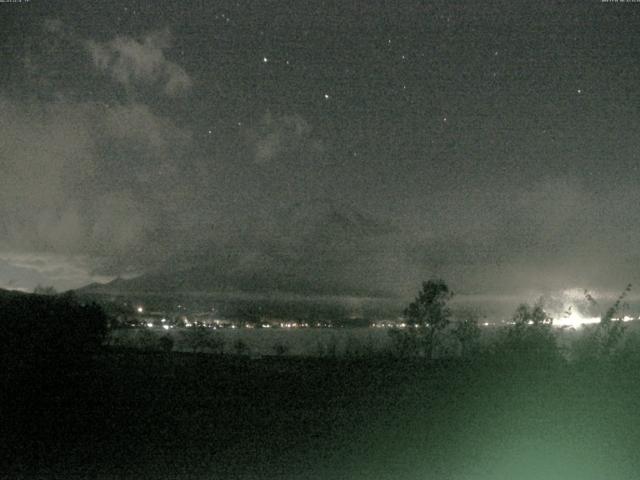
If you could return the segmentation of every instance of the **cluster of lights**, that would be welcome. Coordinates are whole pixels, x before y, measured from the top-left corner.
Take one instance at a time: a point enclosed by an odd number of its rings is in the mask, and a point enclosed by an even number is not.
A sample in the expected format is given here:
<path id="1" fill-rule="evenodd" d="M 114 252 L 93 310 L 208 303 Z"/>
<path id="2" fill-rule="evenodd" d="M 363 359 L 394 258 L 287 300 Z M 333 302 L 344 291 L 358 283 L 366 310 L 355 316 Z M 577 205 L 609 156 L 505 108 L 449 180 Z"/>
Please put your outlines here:
<path id="1" fill-rule="evenodd" d="M 565 317 L 553 320 L 553 325 L 557 327 L 562 327 L 579 328 L 585 325 L 597 324 L 600 323 L 601 319 L 600 317 L 587 317 L 583 316 L 576 311 L 572 311 L 570 315 Z M 621 318 L 613 318 L 610 320 L 615 321 L 629 322 L 636 319 L 635 317 L 629 316 L 628 315 Z"/>
<path id="2" fill-rule="evenodd" d="M 552 325 L 555 327 L 565 328 L 566 327 L 578 329 L 584 325 L 590 325 L 600 323 L 601 317 L 591 317 L 583 316 L 574 309 L 570 315 L 553 319 Z M 412 327 L 419 328 L 419 325 L 410 325 L 405 322 L 385 321 L 379 321 L 371 324 L 372 328 L 405 328 Z M 278 326 L 285 329 L 306 328 L 310 326 L 307 322 L 288 321 L 286 322 L 280 322 Z M 212 324 L 208 323 L 200 324 L 201 326 L 216 329 L 224 327 L 220 320 L 214 320 Z M 629 322 L 637 318 L 627 315 L 620 318 L 612 318 L 612 321 L 616 321 Z M 192 323 L 185 317 L 183 317 L 184 327 L 188 327 L 199 326 L 198 322 Z M 167 320 L 164 316 L 161 320 L 162 328 L 168 330 L 175 326 L 167 324 Z M 332 324 L 317 322 L 314 327 L 321 328 L 331 328 Z M 140 305 L 135 308 L 138 314 L 144 313 L 144 307 Z M 272 325 L 268 323 L 263 323 L 259 325 L 262 328 L 272 328 Z M 488 322 L 482 322 L 479 326 L 487 327 L 495 324 Z M 247 323 L 241 326 L 245 328 L 255 328 L 255 326 Z M 147 322 L 146 326 L 151 328 L 156 325 L 152 322 Z M 232 323 L 229 328 L 234 329 L 241 328 L 237 325 Z M 514 324 L 511 320 L 505 324 Z M 177 308 L 184 308 L 181 304 Z"/>
<path id="3" fill-rule="evenodd" d="M 372 324 L 373 329 L 374 328 L 407 328 L 412 326 L 415 328 L 419 328 L 420 325 L 416 324 L 412 325 L 410 325 L 405 322 L 401 322 L 399 323 L 391 321 L 380 321 Z"/>
<path id="4" fill-rule="evenodd" d="M 281 322 L 280 325 L 281 328 L 285 328 L 289 329 L 294 328 L 307 328 L 310 326 L 306 323 L 290 322 Z"/>
<path id="5" fill-rule="evenodd" d="M 172 325 L 163 324 L 162 327 L 164 330 L 168 330 L 174 328 L 174 326 Z M 146 325 L 149 328 L 154 328 L 155 326 L 156 325 L 152 322 L 147 322 Z"/>

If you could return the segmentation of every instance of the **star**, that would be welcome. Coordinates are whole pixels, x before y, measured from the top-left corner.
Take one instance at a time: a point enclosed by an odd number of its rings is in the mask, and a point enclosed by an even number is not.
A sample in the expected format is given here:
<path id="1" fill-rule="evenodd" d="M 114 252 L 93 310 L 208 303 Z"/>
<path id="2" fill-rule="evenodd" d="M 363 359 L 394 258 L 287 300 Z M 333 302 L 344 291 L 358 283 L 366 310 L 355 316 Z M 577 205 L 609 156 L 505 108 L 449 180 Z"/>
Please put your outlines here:
<path id="1" fill-rule="evenodd" d="M 582 94 L 582 89 L 577 89 L 577 93 L 580 94 Z"/>
<path id="2" fill-rule="evenodd" d="M 269 60 L 268 59 L 265 55 L 263 58 L 263 63 L 268 63 Z"/>

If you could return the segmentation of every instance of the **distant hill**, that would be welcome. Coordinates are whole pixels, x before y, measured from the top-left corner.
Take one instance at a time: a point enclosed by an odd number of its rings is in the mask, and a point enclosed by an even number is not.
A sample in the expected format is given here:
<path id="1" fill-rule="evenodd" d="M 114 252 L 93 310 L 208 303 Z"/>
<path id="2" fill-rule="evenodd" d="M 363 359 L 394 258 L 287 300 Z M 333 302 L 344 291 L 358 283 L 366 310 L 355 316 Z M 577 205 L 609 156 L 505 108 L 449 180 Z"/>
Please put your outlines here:
<path id="1" fill-rule="evenodd" d="M 21 291 L 13 290 L 8 290 L 0 288 L 0 300 L 11 299 L 17 298 L 20 297 L 26 297 L 34 294 L 26 293 Z"/>
<path id="2" fill-rule="evenodd" d="M 173 271 L 148 273 L 131 279 L 118 278 L 105 284 L 93 283 L 75 291 L 79 293 L 115 294 L 126 293 L 211 293 L 284 294 L 319 296 L 337 296 L 382 297 L 393 296 L 388 292 L 371 290 L 357 287 L 328 278 L 319 278 L 315 281 L 292 274 L 276 271 L 264 271 L 256 272 L 233 270 L 225 272 L 217 271 L 214 266 L 192 266 L 194 267 Z"/>
<path id="3" fill-rule="evenodd" d="M 290 294 L 306 296 L 332 296 L 387 297 L 394 296 L 387 267 L 391 262 L 381 262 L 380 256 L 396 247 L 390 240 L 396 231 L 393 226 L 353 208 L 317 201 L 284 207 L 265 223 L 264 232 L 256 237 L 238 239 L 226 245 L 211 246 L 198 253 L 198 258 L 178 262 L 169 259 L 165 266 L 131 279 L 118 278 L 106 284 L 92 284 L 78 290 L 87 293 L 179 293 L 194 292 L 213 293 Z"/>

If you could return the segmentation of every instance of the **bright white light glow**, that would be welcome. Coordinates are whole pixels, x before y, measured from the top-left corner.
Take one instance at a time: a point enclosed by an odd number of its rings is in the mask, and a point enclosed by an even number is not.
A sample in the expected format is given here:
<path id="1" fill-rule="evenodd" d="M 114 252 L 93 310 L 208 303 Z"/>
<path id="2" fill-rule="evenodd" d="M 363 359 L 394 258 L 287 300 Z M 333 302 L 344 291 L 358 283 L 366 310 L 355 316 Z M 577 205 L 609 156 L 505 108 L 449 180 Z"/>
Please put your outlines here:
<path id="1" fill-rule="evenodd" d="M 557 327 L 566 327 L 579 328 L 583 325 L 592 324 L 596 324 L 600 322 L 600 317 L 587 317 L 582 315 L 572 307 L 570 315 L 559 318 L 553 320 L 553 325 Z"/>
<path id="2" fill-rule="evenodd" d="M 553 318 L 553 325 L 557 327 L 564 327 L 579 328 L 583 325 L 597 324 L 601 322 L 601 317 L 589 317 L 581 314 L 573 307 L 569 308 L 570 315 L 561 316 L 560 318 Z M 637 318 L 627 315 L 621 318 L 612 318 L 613 321 L 618 321 L 629 322 L 634 320 Z"/>

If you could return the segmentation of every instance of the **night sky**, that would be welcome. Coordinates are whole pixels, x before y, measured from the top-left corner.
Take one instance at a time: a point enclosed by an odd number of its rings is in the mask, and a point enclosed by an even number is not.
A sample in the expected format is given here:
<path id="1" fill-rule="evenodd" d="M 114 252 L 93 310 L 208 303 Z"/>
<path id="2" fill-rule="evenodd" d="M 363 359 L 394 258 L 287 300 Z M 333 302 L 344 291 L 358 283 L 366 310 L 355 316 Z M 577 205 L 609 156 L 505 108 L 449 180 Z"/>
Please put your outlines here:
<path id="1" fill-rule="evenodd" d="M 495 298 L 588 288 L 598 292 L 617 292 L 640 279 L 640 4 L 596 1 L 289 2 L 119 1 L 48 2 L 33 0 L 27 3 L 0 3 L 0 288 L 32 289 L 38 282 L 62 289 L 148 272 L 189 272 L 193 265 L 233 284 L 245 278 L 286 292 L 411 296 L 423 278 L 444 277 L 458 294 Z"/>

